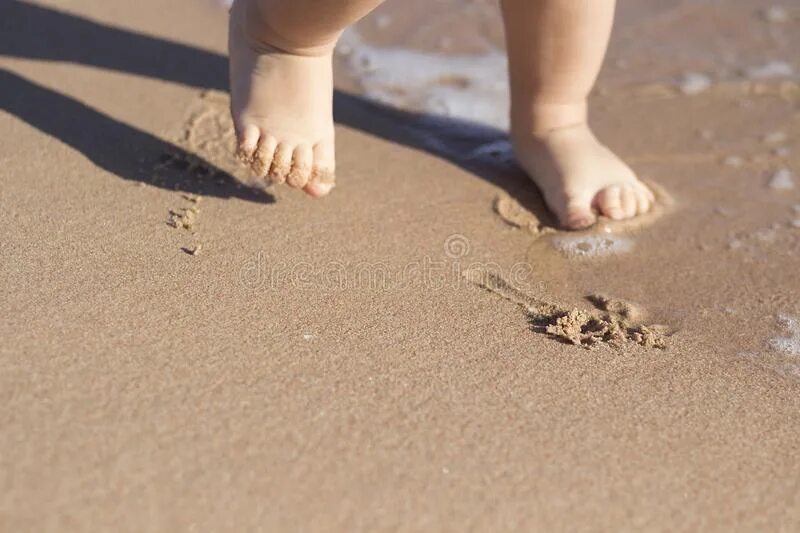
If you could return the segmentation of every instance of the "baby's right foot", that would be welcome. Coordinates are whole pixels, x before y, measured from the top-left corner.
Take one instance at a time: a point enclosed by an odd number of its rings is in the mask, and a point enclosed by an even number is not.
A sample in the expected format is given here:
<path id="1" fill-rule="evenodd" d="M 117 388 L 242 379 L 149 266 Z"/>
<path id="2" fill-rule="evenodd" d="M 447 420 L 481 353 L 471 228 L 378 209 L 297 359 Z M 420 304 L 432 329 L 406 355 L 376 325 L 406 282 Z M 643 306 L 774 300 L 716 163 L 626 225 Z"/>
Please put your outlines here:
<path id="1" fill-rule="evenodd" d="M 235 0 L 230 16 L 229 40 L 231 107 L 238 143 L 238 154 L 251 168 L 255 175 L 271 184 L 284 182 L 313 196 L 324 196 L 334 187 L 335 166 L 334 146 L 332 53 L 335 44 L 301 51 L 275 47 L 270 42 L 268 25 L 259 14 L 252 0 Z"/>
<path id="2" fill-rule="evenodd" d="M 586 103 L 575 105 L 521 105 L 516 108 L 525 110 L 514 116 L 512 138 L 515 154 L 518 161 L 536 183 L 549 207 L 556 214 L 563 228 L 574 230 L 584 229 L 595 223 L 597 213 L 615 220 L 627 219 L 649 212 L 655 199 L 654 194 L 619 157 L 597 140 L 586 122 Z"/>

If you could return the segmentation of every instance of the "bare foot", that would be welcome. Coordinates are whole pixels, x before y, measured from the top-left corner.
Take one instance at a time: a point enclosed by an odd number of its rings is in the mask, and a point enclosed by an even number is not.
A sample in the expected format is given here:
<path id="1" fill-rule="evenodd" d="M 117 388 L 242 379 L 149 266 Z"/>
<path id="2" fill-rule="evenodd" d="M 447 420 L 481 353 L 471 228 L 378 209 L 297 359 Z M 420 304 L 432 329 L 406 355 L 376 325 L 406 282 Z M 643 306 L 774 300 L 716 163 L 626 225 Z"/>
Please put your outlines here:
<path id="1" fill-rule="evenodd" d="M 251 168 L 255 175 L 270 184 L 285 183 L 315 196 L 324 196 L 334 187 L 335 166 L 333 112 L 332 107 L 333 93 L 332 54 L 335 43 L 302 50 L 289 50 L 272 46 L 268 26 L 252 0 L 236 0 L 231 10 L 229 36 L 231 108 L 238 141 L 238 154 Z"/>
<path id="2" fill-rule="evenodd" d="M 539 187 L 550 209 L 555 213 L 563 227 L 574 230 L 586 228 L 596 223 L 597 213 L 618 221 L 649 212 L 655 199 L 651 190 L 637 178 L 633 171 L 611 151 L 597 140 L 586 122 L 585 103 L 574 107 L 565 105 L 537 108 L 532 121 L 528 115 L 513 127 L 512 139 L 517 160 Z"/>

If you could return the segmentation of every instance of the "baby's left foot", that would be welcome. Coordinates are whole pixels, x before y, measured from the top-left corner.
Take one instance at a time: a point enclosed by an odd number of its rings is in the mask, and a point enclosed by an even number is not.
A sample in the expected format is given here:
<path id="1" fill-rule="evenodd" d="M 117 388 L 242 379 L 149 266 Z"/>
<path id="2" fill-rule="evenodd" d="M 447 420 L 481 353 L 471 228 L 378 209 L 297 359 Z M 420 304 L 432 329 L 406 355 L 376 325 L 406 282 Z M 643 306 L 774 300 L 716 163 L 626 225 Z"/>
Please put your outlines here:
<path id="1" fill-rule="evenodd" d="M 524 120 L 513 128 L 512 138 L 515 154 L 519 163 L 538 185 L 549 207 L 555 214 L 563 228 L 575 230 L 587 228 L 596 222 L 597 214 L 603 215 L 615 220 L 623 220 L 649 212 L 655 199 L 651 190 L 637 178 L 633 171 L 611 151 L 597 140 L 585 120 L 585 113 L 565 113 L 562 120 L 560 111 L 555 113 L 544 113 L 544 119 L 536 122 Z"/>

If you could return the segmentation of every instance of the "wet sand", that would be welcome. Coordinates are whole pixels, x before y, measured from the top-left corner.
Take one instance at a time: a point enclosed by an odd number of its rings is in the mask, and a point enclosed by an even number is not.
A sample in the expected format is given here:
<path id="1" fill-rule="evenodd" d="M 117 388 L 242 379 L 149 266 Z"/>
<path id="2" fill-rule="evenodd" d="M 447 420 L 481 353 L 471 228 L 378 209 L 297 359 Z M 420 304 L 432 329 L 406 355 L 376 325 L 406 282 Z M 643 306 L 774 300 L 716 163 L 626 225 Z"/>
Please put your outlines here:
<path id="1" fill-rule="evenodd" d="M 282 188 L 256 192 L 236 182 L 225 111 L 224 13 L 196 0 L 126 3 L 74 0 L 37 4 L 9 1 L 0 6 L 0 254 L 0 530 L 5 531 L 464 531 L 545 530 L 794 531 L 800 526 L 800 330 L 800 84 L 792 71 L 764 79 L 749 69 L 782 60 L 796 71 L 800 12 L 787 2 L 788 20 L 765 21 L 766 2 L 628 2 L 594 101 L 593 121 L 599 134 L 644 177 L 660 184 L 672 201 L 643 224 L 602 224 L 583 234 L 557 232 L 530 182 L 509 164 L 502 131 L 369 103 L 357 95 L 370 89 L 341 52 L 337 99 L 339 184 L 329 199 L 316 201 Z M 383 49 L 411 39 L 425 53 L 484 54 L 500 44 L 498 22 L 478 0 L 457 16 L 445 1 L 430 8 L 427 25 L 414 25 L 412 8 L 389 3 L 356 30 L 365 44 Z M 643 326 L 663 335 L 664 345 L 637 341 Z M 709 79 L 686 92 L 685 74 L 698 73 Z M 412 111 L 425 110 L 425 98 L 404 101 Z M 614 323 L 626 323 L 623 337 L 607 334 Z"/>

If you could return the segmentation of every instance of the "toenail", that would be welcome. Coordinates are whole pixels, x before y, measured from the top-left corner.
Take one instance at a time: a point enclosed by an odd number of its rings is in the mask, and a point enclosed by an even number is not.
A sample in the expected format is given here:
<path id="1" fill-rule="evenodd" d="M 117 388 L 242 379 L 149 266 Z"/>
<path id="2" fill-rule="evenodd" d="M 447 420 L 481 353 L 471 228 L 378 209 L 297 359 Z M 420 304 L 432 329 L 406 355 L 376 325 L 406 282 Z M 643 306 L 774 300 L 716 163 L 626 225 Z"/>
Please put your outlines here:
<path id="1" fill-rule="evenodd" d="M 320 197 L 325 196 L 330 193 L 334 186 L 333 184 L 327 184 L 317 183 L 315 184 L 311 184 L 306 186 L 304 190 L 312 197 Z"/>
<path id="2" fill-rule="evenodd" d="M 313 170 L 312 177 L 310 182 L 316 184 L 332 185 L 335 181 L 335 174 L 333 171 L 320 169 Z"/>
<path id="3" fill-rule="evenodd" d="M 573 220 L 570 223 L 571 228 L 580 229 L 586 228 L 592 225 L 593 221 L 589 219 L 585 218 L 581 218 Z"/>

